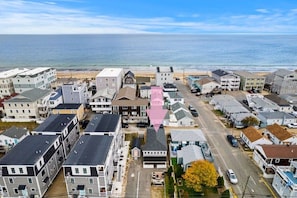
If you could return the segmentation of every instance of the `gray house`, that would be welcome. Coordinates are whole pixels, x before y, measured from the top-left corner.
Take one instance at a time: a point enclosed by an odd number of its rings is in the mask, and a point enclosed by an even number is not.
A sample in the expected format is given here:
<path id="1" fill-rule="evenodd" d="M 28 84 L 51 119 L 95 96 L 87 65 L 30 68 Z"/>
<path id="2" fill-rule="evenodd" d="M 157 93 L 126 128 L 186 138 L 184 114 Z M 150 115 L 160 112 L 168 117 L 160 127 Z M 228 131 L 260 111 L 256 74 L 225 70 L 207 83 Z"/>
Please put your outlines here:
<path id="1" fill-rule="evenodd" d="M 190 167 L 192 162 L 199 160 L 204 160 L 204 157 L 200 146 L 194 145 L 188 145 L 186 146 L 181 148 L 181 150 L 178 150 L 177 153 L 177 163 L 182 165 L 184 171 L 186 171 L 188 167 Z"/>
<path id="2" fill-rule="evenodd" d="M 112 180 L 115 170 L 113 164 L 113 150 L 112 146 L 113 136 L 99 135 L 82 135 L 66 160 L 63 165 L 63 169 L 67 191 L 68 197 L 110 197 L 112 190 Z"/>
<path id="3" fill-rule="evenodd" d="M 275 111 L 277 112 L 260 112 L 257 116 L 260 121 L 260 127 L 265 127 L 272 124 L 276 123 L 279 125 L 286 125 L 290 123 L 295 123 L 297 120 L 297 118 L 293 115 L 283 112 Z"/>
<path id="4" fill-rule="evenodd" d="M 166 140 L 164 128 L 160 127 L 157 132 L 153 127 L 149 127 L 147 128 L 145 144 L 142 148 L 143 158 L 143 167 L 146 168 L 167 168 L 167 142 Z"/>
<path id="5" fill-rule="evenodd" d="M 58 173 L 64 160 L 64 154 L 59 135 L 35 135 L 33 136 L 27 136 L 24 140 L 19 143 L 0 160 L 0 169 L 1 171 L 0 184 L 2 191 L 4 197 L 43 197 L 48 188 L 51 184 Z"/>
<path id="6" fill-rule="evenodd" d="M 32 131 L 32 134 L 45 135 L 60 135 L 62 142 L 63 147 L 65 156 L 66 157 L 71 150 L 73 146 L 76 142 L 79 137 L 79 131 L 80 133 L 79 125 L 77 117 L 73 114 L 52 114 L 52 115 L 45 120 L 45 121 Z"/>
<path id="7" fill-rule="evenodd" d="M 265 83 L 270 85 L 271 87 L 271 92 L 278 94 L 296 94 L 297 92 L 297 73 L 296 71 L 292 71 L 285 69 L 280 69 L 276 71 L 267 76 L 267 81 L 266 79 Z"/>
<path id="8" fill-rule="evenodd" d="M 63 99 L 64 103 L 76 103 L 87 104 L 89 97 L 86 83 L 81 83 L 73 82 L 71 83 L 63 84 L 62 87 L 62 91 Z"/>

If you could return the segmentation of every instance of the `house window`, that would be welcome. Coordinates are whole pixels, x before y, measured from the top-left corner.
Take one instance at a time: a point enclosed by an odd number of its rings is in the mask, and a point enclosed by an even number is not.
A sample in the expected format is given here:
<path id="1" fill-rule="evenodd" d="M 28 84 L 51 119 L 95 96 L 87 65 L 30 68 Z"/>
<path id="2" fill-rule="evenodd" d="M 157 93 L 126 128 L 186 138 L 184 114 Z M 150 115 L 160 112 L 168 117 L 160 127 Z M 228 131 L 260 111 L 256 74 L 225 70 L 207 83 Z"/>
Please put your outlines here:
<path id="1" fill-rule="evenodd" d="M 92 194 L 93 193 L 92 188 L 89 188 L 88 191 L 89 194 Z"/>
<path id="2" fill-rule="evenodd" d="M 78 174 L 79 174 L 79 169 L 77 168 L 75 168 L 75 173 Z"/>
<path id="3" fill-rule="evenodd" d="M 45 172 L 43 169 L 42 174 L 43 177 L 45 173 Z"/>
<path id="4" fill-rule="evenodd" d="M 12 178 L 9 178 L 9 183 L 13 184 L 14 182 Z"/>
<path id="5" fill-rule="evenodd" d="M 70 183 L 74 184 L 75 182 L 74 178 L 71 178 L 70 181 Z"/>
<path id="6" fill-rule="evenodd" d="M 19 168 L 19 171 L 22 175 L 23 171 L 23 168 Z"/>
<path id="7" fill-rule="evenodd" d="M 106 192 L 105 187 L 101 187 L 103 188 L 100 188 L 100 192 Z"/>
<path id="8" fill-rule="evenodd" d="M 17 188 L 15 188 L 14 191 L 15 194 L 18 194 L 19 193 Z"/>
<path id="9" fill-rule="evenodd" d="M 32 178 L 28 178 L 28 183 L 32 183 Z"/>
<path id="10" fill-rule="evenodd" d="M 14 173 L 15 173 L 15 168 L 11 168 L 11 172 Z"/>
<path id="11" fill-rule="evenodd" d="M 90 184 L 94 184 L 92 183 L 94 182 L 92 178 L 90 178 L 89 181 Z"/>
<path id="12" fill-rule="evenodd" d="M 85 168 L 83 168 L 83 173 L 86 174 L 87 174 L 87 169 Z"/>

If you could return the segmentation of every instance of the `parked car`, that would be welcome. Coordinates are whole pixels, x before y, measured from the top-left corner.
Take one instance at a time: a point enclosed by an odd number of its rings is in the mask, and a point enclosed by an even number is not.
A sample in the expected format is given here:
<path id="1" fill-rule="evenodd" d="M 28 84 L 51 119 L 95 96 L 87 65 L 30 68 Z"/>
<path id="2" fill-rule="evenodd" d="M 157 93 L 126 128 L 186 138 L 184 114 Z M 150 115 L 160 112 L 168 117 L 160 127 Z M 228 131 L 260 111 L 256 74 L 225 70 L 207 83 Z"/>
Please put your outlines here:
<path id="1" fill-rule="evenodd" d="M 85 129 L 90 121 L 88 120 L 83 120 L 81 123 L 82 130 L 83 129 Z"/>
<path id="2" fill-rule="evenodd" d="M 226 172 L 226 174 L 229 180 L 232 184 L 237 184 L 238 182 L 238 180 L 233 170 L 232 169 L 228 169 Z"/>
<path id="3" fill-rule="evenodd" d="M 146 123 L 137 123 L 137 125 L 136 126 L 140 128 L 145 128 L 149 125 Z"/>
<path id="4" fill-rule="evenodd" d="M 291 123 L 287 125 L 289 129 L 290 128 L 297 128 L 297 123 Z"/>
<path id="5" fill-rule="evenodd" d="M 190 111 L 193 117 L 198 117 L 199 114 L 198 114 L 197 110 L 192 110 Z"/>
<path id="6" fill-rule="evenodd" d="M 129 128 L 129 124 L 127 123 L 122 123 L 122 128 Z"/>
<path id="7" fill-rule="evenodd" d="M 230 144 L 234 147 L 238 147 L 238 142 L 236 138 L 232 135 L 227 135 L 227 139 Z"/>

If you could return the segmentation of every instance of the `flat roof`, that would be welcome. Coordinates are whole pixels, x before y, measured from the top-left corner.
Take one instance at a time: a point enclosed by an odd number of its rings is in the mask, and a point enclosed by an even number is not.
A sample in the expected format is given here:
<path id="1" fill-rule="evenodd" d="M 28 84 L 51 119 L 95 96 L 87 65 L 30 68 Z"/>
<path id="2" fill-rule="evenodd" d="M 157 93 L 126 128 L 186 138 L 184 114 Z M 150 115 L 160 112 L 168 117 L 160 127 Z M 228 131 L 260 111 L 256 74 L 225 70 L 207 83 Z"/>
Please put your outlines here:
<path id="1" fill-rule="evenodd" d="M 27 71 L 20 74 L 20 76 L 28 76 L 35 75 L 39 73 L 41 73 L 52 68 L 49 67 L 38 67 Z"/>
<path id="2" fill-rule="evenodd" d="M 105 68 L 95 77 L 113 77 L 121 75 L 122 72 L 123 74 L 123 68 Z"/>
<path id="3" fill-rule="evenodd" d="M 70 103 L 64 103 L 60 104 L 56 107 L 53 109 L 77 109 L 83 104 L 79 103 L 72 103 L 74 104 Z"/>
<path id="4" fill-rule="evenodd" d="M 115 132 L 116 130 L 117 125 L 120 119 L 120 115 L 112 114 L 95 114 L 94 116 L 87 126 L 85 130 L 85 132 Z"/>
<path id="5" fill-rule="evenodd" d="M 34 165 L 45 153 L 53 143 L 55 141 L 60 137 L 57 135 L 30 135 L 25 138 L 20 142 L 14 146 L 12 150 L 11 150 L 5 155 L 0 160 L 0 165 Z"/>
<path id="6" fill-rule="evenodd" d="M 73 119 L 75 116 L 75 114 L 51 114 L 49 117 L 36 128 L 35 127 L 34 131 L 39 132 L 62 132 Z"/>
<path id="7" fill-rule="evenodd" d="M 66 161 L 64 162 L 63 166 L 72 165 L 104 165 L 109 151 L 110 149 L 113 138 L 113 136 L 101 136 L 82 135 L 77 142 L 70 153 L 69 154 Z"/>
<path id="8" fill-rule="evenodd" d="M 13 69 L 6 71 L 0 72 L 0 78 L 10 78 L 15 76 L 21 73 L 28 71 L 30 69 L 24 68 L 22 69 L 16 68 L 14 69 Z"/>

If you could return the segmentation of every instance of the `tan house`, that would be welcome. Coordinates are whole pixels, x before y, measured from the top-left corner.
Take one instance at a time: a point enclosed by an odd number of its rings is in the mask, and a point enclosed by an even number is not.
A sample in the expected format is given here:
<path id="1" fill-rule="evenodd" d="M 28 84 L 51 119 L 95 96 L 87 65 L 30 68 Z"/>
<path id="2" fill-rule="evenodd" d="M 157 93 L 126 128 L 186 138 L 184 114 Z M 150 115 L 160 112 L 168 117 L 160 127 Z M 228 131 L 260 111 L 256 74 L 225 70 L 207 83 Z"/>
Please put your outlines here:
<path id="1" fill-rule="evenodd" d="M 60 104 L 55 108 L 52 110 L 52 114 L 75 114 L 77 117 L 79 121 L 83 120 L 85 115 L 84 112 L 84 108 L 83 104 L 79 104 L 81 103 L 77 104 Z"/>
<path id="2" fill-rule="evenodd" d="M 265 78 L 264 76 L 260 76 L 254 73 L 246 71 L 234 71 L 234 75 L 235 74 L 239 76 L 240 76 L 240 90 L 248 91 L 251 90 L 257 90 L 262 91 L 264 87 L 265 82 Z"/>
<path id="3" fill-rule="evenodd" d="M 136 89 L 128 86 L 120 89 L 118 94 L 115 99 L 115 100 L 112 101 L 112 109 L 114 114 L 118 114 L 121 115 L 123 124 L 124 123 L 147 123 L 148 119 L 146 111 L 148 107 L 148 101 L 149 100 L 136 97 Z"/>

